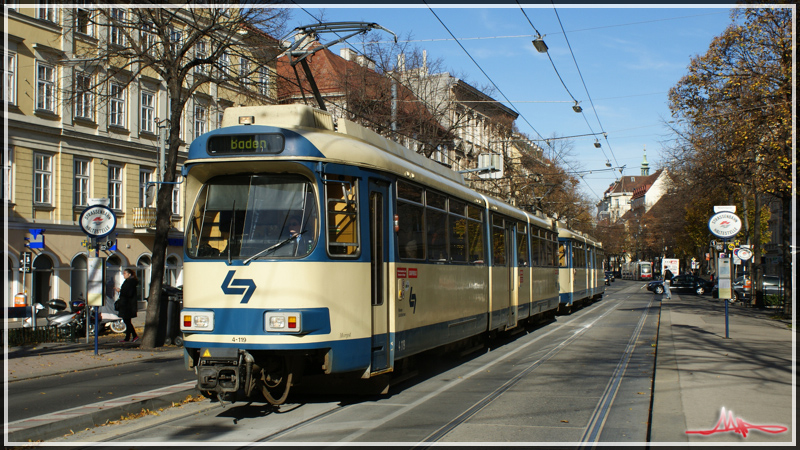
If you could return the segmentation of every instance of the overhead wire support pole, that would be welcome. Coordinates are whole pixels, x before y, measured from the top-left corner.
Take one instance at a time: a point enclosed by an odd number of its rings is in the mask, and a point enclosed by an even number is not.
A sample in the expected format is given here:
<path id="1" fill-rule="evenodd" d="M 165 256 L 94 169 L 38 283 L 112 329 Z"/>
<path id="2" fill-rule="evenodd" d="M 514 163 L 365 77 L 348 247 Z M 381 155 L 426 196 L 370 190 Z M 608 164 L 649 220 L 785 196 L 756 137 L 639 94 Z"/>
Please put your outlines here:
<path id="1" fill-rule="evenodd" d="M 284 53 L 288 55 L 290 64 L 294 69 L 296 64 L 300 63 L 319 106 L 323 110 L 327 110 L 320 92 L 317 86 L 307 61 L 308 57 L 319 51 L 340 43 L 356 35 L 366 33 L 374 29 L 379 29 L 394 35 L 394 41 L 398 42 L 396 34 L 376 23 L 362 22 L 331 22 L 297 27 L 280 40 L 281 44 L 285 49 Z M 319 33 L 337 33 L 340 32 L 351 32 L 350 34 L 313 49 L 304 49 L 310 42 L 319 41 Z M 286 40 L 294 35 L 294 43 L 286 44 Z M 300 88 L 302 95 L 302 84 Z"/>

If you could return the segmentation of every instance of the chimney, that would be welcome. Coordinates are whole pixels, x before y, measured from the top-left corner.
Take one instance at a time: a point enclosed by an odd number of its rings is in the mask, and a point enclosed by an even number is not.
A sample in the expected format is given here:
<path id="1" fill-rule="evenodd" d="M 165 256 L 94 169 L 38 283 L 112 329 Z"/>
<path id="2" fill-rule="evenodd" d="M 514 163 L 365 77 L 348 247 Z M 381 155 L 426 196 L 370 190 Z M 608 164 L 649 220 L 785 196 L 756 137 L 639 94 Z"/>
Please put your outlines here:
<path id="1" fill-rule="evenodd" d="M 344 47 L 340 49 L 340 57 L 348 61 L 353 61 L 356 54 L 351 48 Z"/>

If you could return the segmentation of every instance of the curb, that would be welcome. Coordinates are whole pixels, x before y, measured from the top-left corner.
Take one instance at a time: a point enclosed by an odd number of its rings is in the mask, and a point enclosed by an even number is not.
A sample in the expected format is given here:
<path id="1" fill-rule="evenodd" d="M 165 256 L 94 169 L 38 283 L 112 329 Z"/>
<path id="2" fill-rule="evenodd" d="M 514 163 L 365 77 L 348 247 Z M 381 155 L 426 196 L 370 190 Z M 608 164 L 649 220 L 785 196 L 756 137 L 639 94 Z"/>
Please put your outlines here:
<path id="1" fill-rule="evenodd" d="M 143 409 L 152 410 L 171 406 L 175 402 L 180 402 L 190 395 L 196 395 L 200 393 L 196 386 L 196 382 L 192 381 L 115 399 L 92 404 L 9 423 L 6 425 L 7 435 L 7 443 L 20 443 L 41 442 L 77 431 L 95 427 L 113 420 L 119 420 L 122 415 L 139 413 Z"/>

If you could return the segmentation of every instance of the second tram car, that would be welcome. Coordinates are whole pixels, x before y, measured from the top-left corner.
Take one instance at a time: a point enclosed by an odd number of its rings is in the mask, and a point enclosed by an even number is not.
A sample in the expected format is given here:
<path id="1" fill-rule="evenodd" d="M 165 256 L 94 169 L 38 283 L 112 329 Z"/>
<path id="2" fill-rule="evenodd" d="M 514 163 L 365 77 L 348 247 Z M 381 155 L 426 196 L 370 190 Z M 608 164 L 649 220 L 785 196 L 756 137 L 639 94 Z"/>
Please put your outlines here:
<path id="1" fill-rule="evenodd" d="M 340 118 L 335 128 L 331 114 L 302 105 L 226 108 L 222 128 L 202 135 L 191 144 L 183 172 L 186 179 L 187 201 L 182 326 L 188 367 L 196 370 L 199 389 L 209 395 L 262 394 L 270 404 L 283 404 L 291 386 L 312 375 L 378 379 L 399 369 L 399 361 L 430 349 L 467 343 L 471 338 L 516 327 L 539 316 L 554 314 L 560 306 L 558 263 L 559 230 L 554 222 L 467 189 L 461 175 L 356 124 Z M 581 295 L 594 296 L 604 288 L 595 262 L 581 270 Z M 595 261 L 598 244 L 576 235 L 574 254 L 584 253 L 582 261 Z"/>
<path id="2" fill-rule="evenodd" d="M 601 243 L 582 233 L 559 226 L 559 269 L 560 307 L 570 312 L 575 304 L 583 304 L 601 297 L 604 291 L 603 271 L 602 264 L 604 257 Z"/>

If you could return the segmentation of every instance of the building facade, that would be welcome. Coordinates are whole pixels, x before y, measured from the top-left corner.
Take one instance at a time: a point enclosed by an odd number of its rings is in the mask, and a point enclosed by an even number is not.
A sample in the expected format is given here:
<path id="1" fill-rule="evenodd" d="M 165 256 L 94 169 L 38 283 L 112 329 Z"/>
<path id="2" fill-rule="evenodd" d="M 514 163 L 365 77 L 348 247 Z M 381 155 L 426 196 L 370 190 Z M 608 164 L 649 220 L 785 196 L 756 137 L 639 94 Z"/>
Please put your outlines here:
<path id="1" fill-rule="evenodd" d="M 67 300 L 86 299 L 87 259 L 95 255 L 105 258 L 108 276 L 121 285 L 121 270 L 133 267 L 140 278 L 140 301 L 148 297 L 155 221 L 153 204 L 147 188 L 158 182 L 170 115 L 166 83 L 152 71 L 118 70 L 111 76 L 112 67 L 79 57 L 88 50 L 113 45 L 126 49 L 132 39 L 143 45 L 150 37 L 147 33 L 125 34 L 108 18 L 123 20 L 132 10 L 122 9 L 101 10 L 85 8 L 63 8 L 44 2 L 37 6 L 7 4 L 8 46 L 5 50 L 6 66 L 2 88 L 7 120 L 4 154 L 3 193 L 7 239 L 6 253 L 7 275 L 6 298 L 8 307 L 18 292 L 27 294 L 29 304 L 55 298 Z M 225 107 L 274 98 L 274 64 L 263 68 L 263 80 L 252 76 L 249 88 L 259 95 L 243 95 L 241 90 L 209 83 L 197 90 L 185 107 L 181 125 L 181 145 L 178 164 L 185 160 L 188 144 L 198 136 L 219 126 Z M 175 286 L 182 286 L 184 194 L 180 180 L 172 188 L 172 226 L 169 236 L 164 283 Z M 96 248 L 89 248 L 90 241 L 79 225 L 80 214 L 99 199 L 107 204 L 117 218 L 116 229 Z M 31 273 L 21 272 L 20 261 L 26 253 L 31 257 Z M 181 24 L 176 22 L 171 35 L 180 42 Z M 201 58 L 206 47 L 198 43 L 192 53 Z M 242 68 L 247 61 L 232 59 L 229 64 Z"/>

